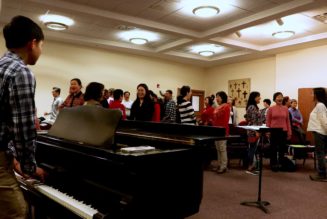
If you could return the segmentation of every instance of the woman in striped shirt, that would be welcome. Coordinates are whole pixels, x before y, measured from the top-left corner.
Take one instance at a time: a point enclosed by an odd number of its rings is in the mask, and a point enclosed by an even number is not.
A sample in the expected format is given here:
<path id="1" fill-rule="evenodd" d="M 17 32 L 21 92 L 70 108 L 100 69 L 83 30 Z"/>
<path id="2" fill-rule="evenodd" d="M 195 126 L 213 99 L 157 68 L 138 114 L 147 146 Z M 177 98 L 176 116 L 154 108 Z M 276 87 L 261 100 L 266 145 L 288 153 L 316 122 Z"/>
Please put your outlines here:
<path id="1" fill-rule="evenodd" d="M 180 96 L 178 96 L 177 101 L 178 106 L 178 110 L 180 117 L 180 123 L 185 124 L 189 124 L 194 125 L 196 124 L 196 120 L 193 107 L 190 101 L 191 95 L 192 95 L 191 88 L 188 86 L 183 86 L 180 91 Z"/>

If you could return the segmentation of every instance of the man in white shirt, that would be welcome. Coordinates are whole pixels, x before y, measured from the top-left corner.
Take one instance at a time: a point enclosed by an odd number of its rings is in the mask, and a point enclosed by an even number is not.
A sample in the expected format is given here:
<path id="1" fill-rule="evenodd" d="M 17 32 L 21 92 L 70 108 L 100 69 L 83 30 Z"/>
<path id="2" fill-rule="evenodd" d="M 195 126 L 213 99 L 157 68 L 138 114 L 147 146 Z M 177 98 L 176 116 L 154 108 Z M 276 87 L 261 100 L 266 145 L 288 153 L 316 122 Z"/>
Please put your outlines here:
<path id="1" fill-rule="evenodd" d="M 114 100 L 113 94 L 115 89 L 114 88 L 110 88 L 109 91 L 109 96 L 107 100 L 108 101 L 108 105 L 112 104 L 110 103 L 113 102 Z"/>
<path id="2" fill-rule="evenodd" d="M 130 115 L 131 106 L 132 108 L 133 101 L 129 100 L 130 96 L 130 92 L 129 91 L 125 91 L 124 94 L 124 98 L 122 102 L 122 103 L 125 107 L 126 115 L 128 119 Z"/>
<path id="3" fill-rule="evenodd" d="M 42 122 L 42 123 L 46 123 L 52 125 L 55 121 L 59 111 L 59 107 L 63 102 L 62 98 L 60 97 L 60 93 L 61 89 L 57 87 L 53 87 L 52 94 L 54 98 L 53 103 L 52 101 L 51 111 L 49 112 L 45 112 L 44 115 L 50 117 L 43 121 Z"/>

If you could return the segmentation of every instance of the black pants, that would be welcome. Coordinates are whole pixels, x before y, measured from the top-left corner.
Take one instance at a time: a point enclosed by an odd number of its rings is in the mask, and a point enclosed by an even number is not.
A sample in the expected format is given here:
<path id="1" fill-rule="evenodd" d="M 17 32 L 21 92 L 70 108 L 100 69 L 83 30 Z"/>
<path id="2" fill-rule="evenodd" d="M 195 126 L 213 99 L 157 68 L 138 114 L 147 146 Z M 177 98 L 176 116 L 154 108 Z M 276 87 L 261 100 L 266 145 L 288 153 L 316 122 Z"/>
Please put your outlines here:
<path id="1" fill-rule="evenodd" d="M 281 162 L 287 150 L 287 144 L 286 146 L 287 138 L 287 132 L 285 131 L 277 131 L 277 130 L 271 132 L 270 147 L 270 165 L 273 170 L 280 167 Z"/>

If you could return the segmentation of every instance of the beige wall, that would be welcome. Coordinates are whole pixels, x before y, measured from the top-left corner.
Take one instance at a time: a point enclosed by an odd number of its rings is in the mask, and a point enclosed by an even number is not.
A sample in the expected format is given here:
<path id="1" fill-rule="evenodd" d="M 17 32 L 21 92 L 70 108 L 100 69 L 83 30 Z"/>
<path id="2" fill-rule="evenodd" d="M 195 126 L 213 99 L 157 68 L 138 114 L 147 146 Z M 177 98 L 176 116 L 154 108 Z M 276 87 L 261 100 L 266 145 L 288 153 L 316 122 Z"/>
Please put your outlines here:
<path id="1" fill-rule="evenodd" d="M 74 76 L 80 78 L 85 86 L 92 81 L 96 81 L 104 83 L 107 88 L 113 87 L 131 91 L 133 100 L 135 97 L 135 92 L 137 84 L 144 82 L 148 84 L 151 89 L 158 93 L 159 89 L 155 88 L 158 82 L 162 91 L 169 89 L 176 90 L 176 88 L 186 84 L 195 89 L 206 90 L 206 95 L 215 93 L 220 90 L 227 91 L 228 80 L 247 78 L 251 78 L 251 90 L 255 90 L 261 93 L 262 98 L 272 98 L 272 94 L 277 91 L 280 91 L 292 98 L 297 98 L 297 89 L 303 87 L 327 86 L 327 79 L 325 71 L 326 67 L 326 59 L 324 56 L 327 52 L 327 46 L 323 46 L 304 49 L 286 53 L 278 54 L 274 57 L 232 64 L 205 69 L 193 66 L 152 58 L 113 52 L 94 48 L 78 46 L 69 44 L 46 41 L 42 55 L 37 65 L 32 67 L 32 69 L 37 79 L 36 104 L 40 115 L 45 111 L 49 110 L 51 103 L 51 87 L 58 86 L 62 88 L 62 97 L 67 97 L 69 82 Z M 243 119 L 244 108 L 239 108 L 239 119 Z M 4 42 L 1 38 L 0 43 L 0 50 L 5 52 Z"/>
<path id="2" fill-rule="evenodd" d="M 37 82 L 36 97 L 36 103 L 39 116 L 50 109 L 52 100 L 51 93 L 52 87 L 55 86 L 62 88 L 62 97 L 64 98 L 68 95 L 69 80 L 75 77 L 80 78 L 85 87 L 90 81 L 95 81 L 103 83 L 108 88 L 120 88 L 124 90 L 129 90 L 133 100 L 135 97 L 136 86 L 140 83 L 146 83 L 150 88 L 159 94 L 159 90 L 155 86 L 160 83 L 160 90 L 172 89 L 175 93 L 178 87 L 185 85 L 189 85 L 194 89 L 202 89 L 204 80 L 203 75 L 205 69 L 201 68 L 153 58 L 110 52 L 111 51 L 47 41 L 46 41 L 43 49 L 43 53 L 36 65 L 31 67 L 36 77 Z M 4 46 L 1 47 L 2 51 L 5 51 Z M 4 44 L 2 40 L 0 44 Z"/>
<path id="3" fill-rule="evenodd" d="M 267 98 L 272 98 L 271 96 L 275 89 L 275 59 L 273 56 L 272 58 L 268 58 L 245 62 L 216 67 L 207 70 L 206 77 L 206 87 L 207 93 L 214 94 L 218 91 L 222 90 L 228 93 L 228 80 L 232 80 L 246 78 L 251 78 L 251 91 L 257 91 L 261 93 L 262 99 Z M 238 108 L 238 121 L 242 120 L 245 113 L 245 108 Z"/>
<path id="4" fill-rule="evenodd" d="M 308 88 L 320 86 L 327 87 L 327 61 L 326 57 L 327 51 L 327 46 L 321 46 L 280 54 L 276 55 L 276 90 L 282 91 L 286 95 L 291 96 L 289 97 L 298 99 L 298 88 Z"/>

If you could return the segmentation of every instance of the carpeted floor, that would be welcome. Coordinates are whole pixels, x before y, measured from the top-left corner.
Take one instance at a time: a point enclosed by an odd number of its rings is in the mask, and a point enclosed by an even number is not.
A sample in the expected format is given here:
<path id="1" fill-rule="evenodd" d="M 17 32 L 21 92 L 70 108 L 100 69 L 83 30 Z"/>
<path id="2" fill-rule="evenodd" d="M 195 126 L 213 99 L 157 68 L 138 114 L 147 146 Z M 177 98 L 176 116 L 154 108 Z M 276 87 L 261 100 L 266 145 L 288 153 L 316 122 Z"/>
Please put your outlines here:
<path id="1" fill-rule="evenodd" d="M 262 191 L 262 200 L 268 201 L 272 204 L 268 206 L 269 214 L 266 214 L 258 208 L 239 205 L 241 201 L 256 201 L 258 188 L 258 176 L 246 174 L 244 170 L 238 167 L 237 161 L 232 161 L 230 170 L 225 174 L 219 175 L 211 171 L 205 171 L 204 176 L 204 185 L 202 202 L 199 213 L 187 218 L 188 219 L 205 219 L 242 218 L 242 219 L 251 218 L 327 218 L 327 182 L 317 182 L 309 180 L 309 174 L 314 174 L 313 160 L 308 159 L 304 167 L 301 160 L 297 161 L 297 172 L 273 172 L 268 169 L 267 160 L 265 163 L 263 172 Z"/>

